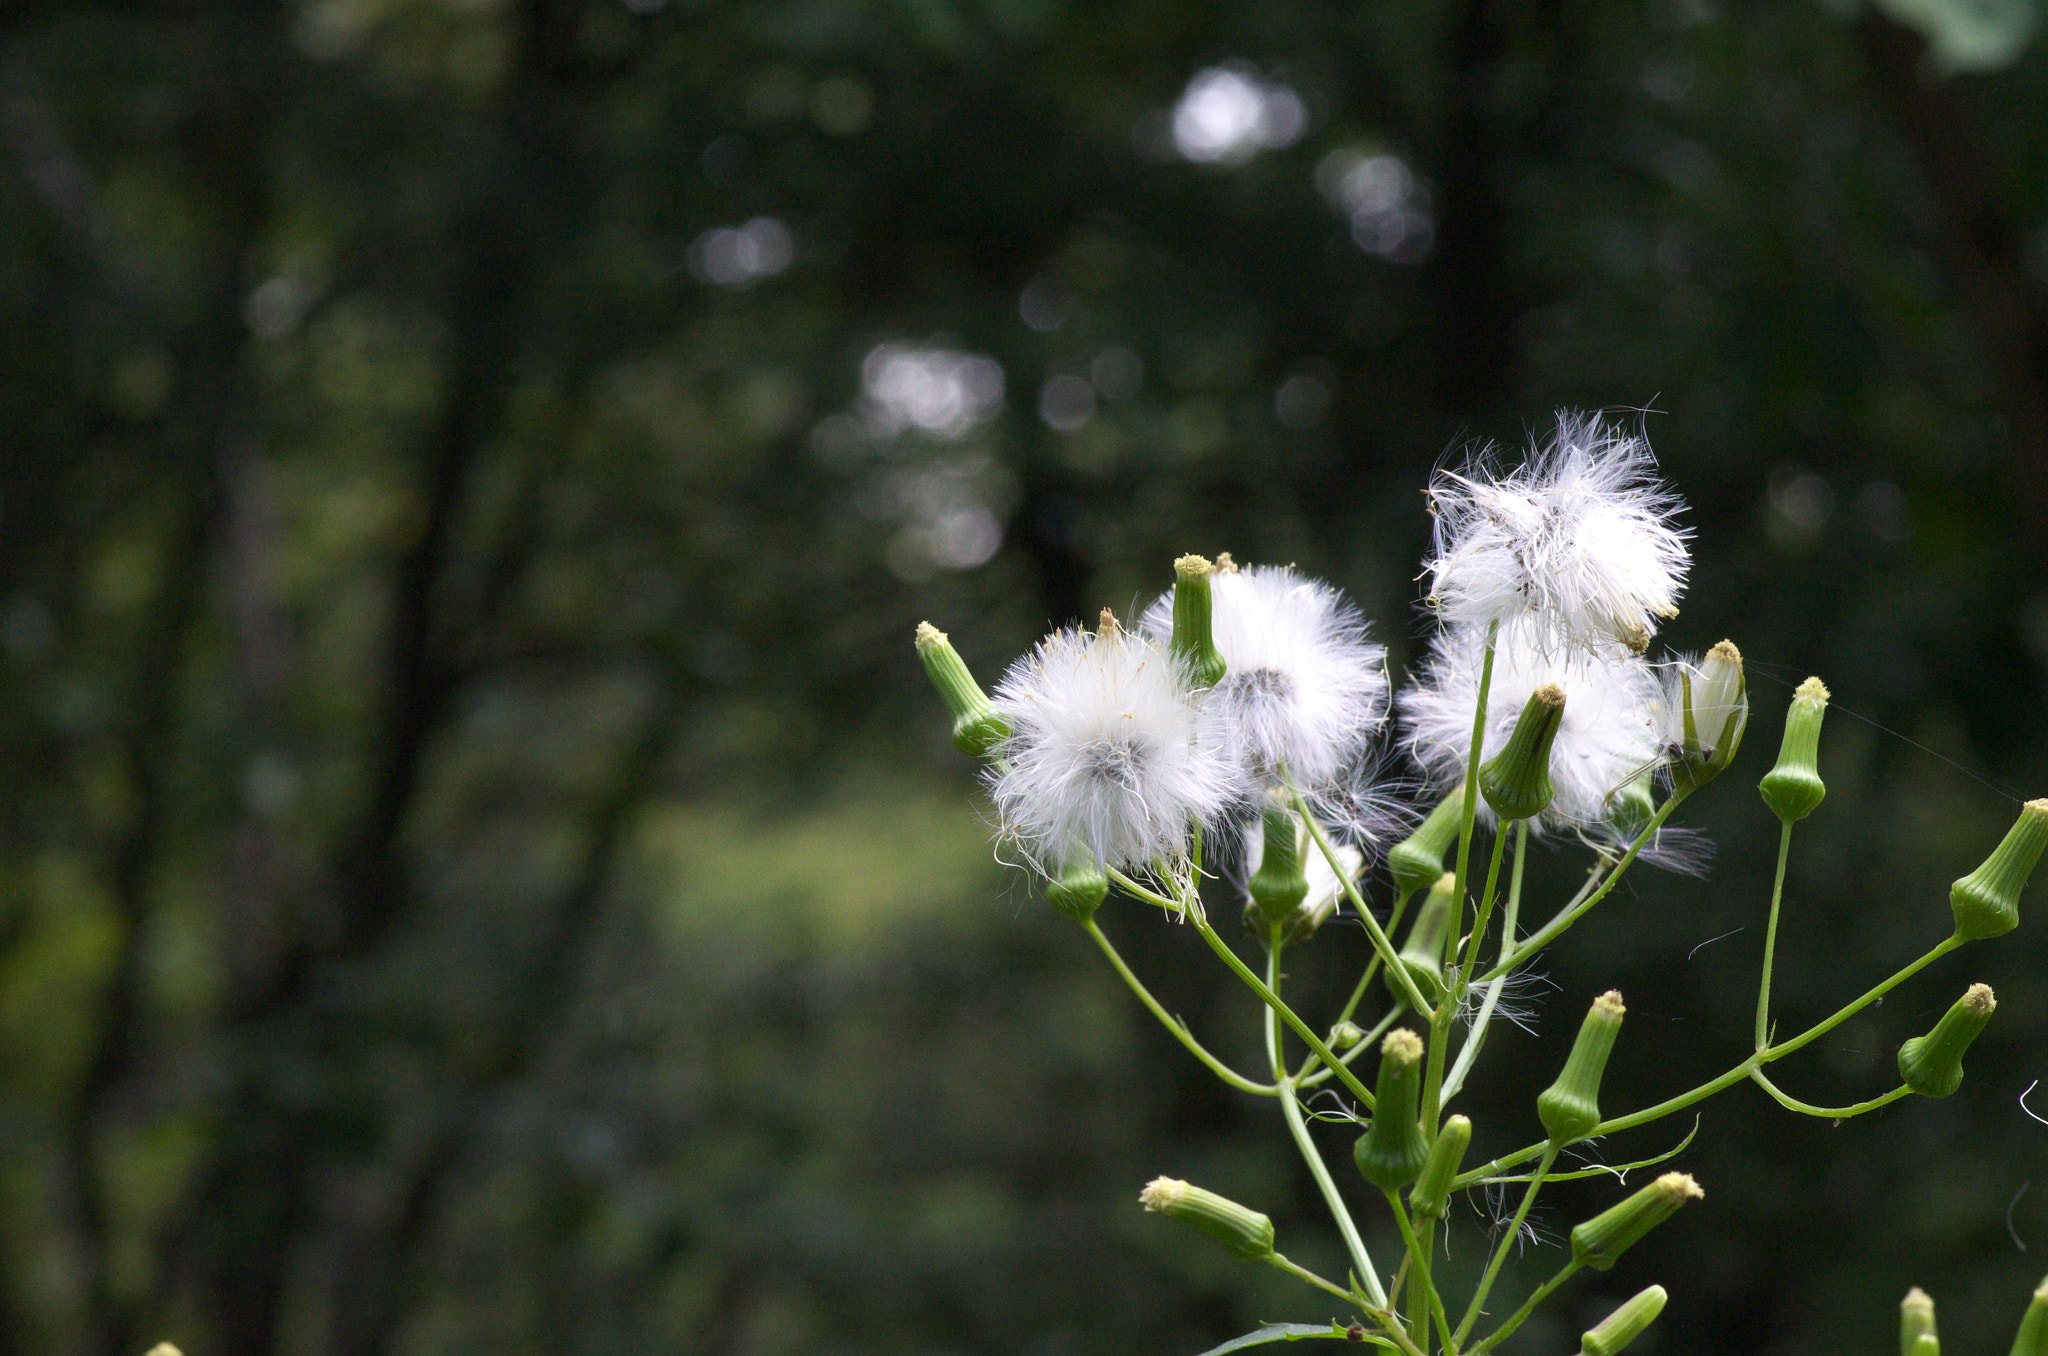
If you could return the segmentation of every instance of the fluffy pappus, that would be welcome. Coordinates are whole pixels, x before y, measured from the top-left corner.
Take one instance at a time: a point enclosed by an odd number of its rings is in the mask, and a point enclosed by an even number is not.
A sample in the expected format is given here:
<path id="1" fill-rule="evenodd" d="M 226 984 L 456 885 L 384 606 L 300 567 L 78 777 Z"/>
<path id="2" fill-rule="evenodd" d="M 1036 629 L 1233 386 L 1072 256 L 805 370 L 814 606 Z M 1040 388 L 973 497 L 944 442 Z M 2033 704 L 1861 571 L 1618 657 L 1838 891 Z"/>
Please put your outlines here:
<path id="1" fill-rule="evenodd" d="M 1288 776 L 1299 789 L 1316 793 L 1335 787 L 1361 765 L 1368 744 L 1385 724 L 1389 691 L 1384 647 L 1369 641 L 1366 620 L 1335 588 L 1285 567 L 1262 566 L 1217 572 L 1211 579 L 1213 640 L 1227 667 L 1225 676 L 1203 699 L 1225 725 L 1232 752 L 1251 784 L 1272 787 Z M 1163 643 L 1171 636 L 1173 595 L 1171 590 L 1144 613 L 1143 627 Z"/>
<path id="2" fill-rule="evenodd" d="M 988 782 L 1004 833 L 1042 871 L 1081 857 L 1120 869 L 1143 870 L 1156 860 L 1177 861 L 1186 853 L 1191 825 L 1212 825 L 1243 796 L 1236 766 L 1224 753 L 1220 725 L 1197 701 L 1180 667 L 1163 647 L 1144 635 L 1122 631 L 1110 622 L 1097 634 L 1073 628 L 1054 633 L 1008 671 L 991 703 L 1011 724 L 1011 734 L 995 748 Z"/>
<path id="3" fill-rule="evenodd" d="M 1560 414 L 1556 433 L 1518 468 L 1503 472 L 1484 454 L 1457 471 L 1438 471 L 1428 489 L 1436 526 L 1427 605 L 1447 624 L 1477 624 L 1526 618 L 1534 624 L 1539 644 L 1593 648 L 1617 642 L 1638 653 L 1648 646 L 1659 620 L 1675 616 L 1689 561 L 1686 531 L 1670 524 L 1682 504 L 1660 481 L 1648 442 L 1595 416 Z"/>
<path id="4" fill-rule="evenodd" d="M 1651 776 L 1662 758 L 1658 722 L 1660 699 L 1656 675 L 1647 663 L 1610 647 L 1604 655 L 1576 649 L 1547 650 L 1537 643 L 1528 621 L 1503 626 L 1499 634 L 1482 738 L 1482 761 L 1504 747 L 1527 701 L 1540 685 L 1556 683 L 1567 695 L 1563 716 L 1551 753 L 1550 775 L 1555 797 L 1541 819 L 1549 825 L 1587 828 L 1604 824 L 1616 811 L 1609 797 L 1630 781 Z M 1402 728 L 1410 753 L 1440 789 L 1455 785 L 1466 775 L 1487 628 L 1468 624 L 1439 633 L 1417 679 L 1398 696 Z M 1491 816 L 1482 798 L 1480 815 Z"/>

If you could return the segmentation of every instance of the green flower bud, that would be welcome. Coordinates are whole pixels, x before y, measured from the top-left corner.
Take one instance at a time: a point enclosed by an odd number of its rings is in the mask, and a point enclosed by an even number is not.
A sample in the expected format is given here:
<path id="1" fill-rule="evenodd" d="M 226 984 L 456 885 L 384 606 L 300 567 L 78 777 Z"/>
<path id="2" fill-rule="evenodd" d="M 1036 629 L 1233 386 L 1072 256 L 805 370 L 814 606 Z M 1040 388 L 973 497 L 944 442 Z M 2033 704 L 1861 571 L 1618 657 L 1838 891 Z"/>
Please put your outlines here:
<path id="1" fill-rule="evenodd" d="M 2048 1281 L 2044 1281 L 2041 1287 L 2034 1292 L 2029 1306 L 2022 1319 L 2009 1356 L 2048 1356 Z"/>
<path id="2" fill-rule="evenodd" d="M 1759 792 L 1769 808 L 1786 824 L 1805 818 L 1820 804 L 1827 791 L 1817 768 L 1817 745 L 1830 693 L 1818 677 L 1808 677 L 1798 688 L 1788 710 L 1778 762 L 1759 784 Z"/>
<path id="3" fill-rule="evenodd" d="M 992 748 L 1010 733 L 1010 723 L 992 708 L 990 702 L 947 637 L 928 622 L 919 623 L 914 642 L 931 682 L 937 689 L 954 720 L 952 738 L 957 748 L 971 756 L 986 756 Z"/>
<path id="4" fill-rule="evenodd" d="M 1422 1171 L 1410 1193 L 1411 1210 L 1419 1218 L 1442 1218 L 1447 1212 L 1452 1185 L 1471 1141 L 1472 1129 L 1470 1120 L 1462 1115 L 1453 1115 L 1444 1122 L 1424 1164 Z"/>
<path id="5" fill-rule="evenodd" d="M 1175 560 L 1176 581 L 1173 600 L 1170 650 L 1187 665 L 1191 679 L 1198 689 L 1210 688 L 1223 679 L 1227 665 L 1213 642 L 1212 621 L 1213 606 L 1211 580 L 1215 568 L 1205 557 L 1190 554 Z"/>
<path id="6" fill-rule="evenodd" d="M 1665 1174 L 1615 1206 L 1572 1229 L 1570 1238 L 1573 1256 L 1581 1265 L 1603 1271 L 1610 1269 L 1626 1250 L 1671 1216 L 1688 1200 L 1701 1198 L 1705 1193 L 1691 1176 L 1674 1172 Z"/>
<path id="7" fill-rule="evenodd" d="M 1678 725 L 1671 766 L 1675 790 L 1688 795 L 1713 779 L 1733 760 L 1744 734 L 1749 709 L 1742 655 L 1732 642 L 1724 640 L 1713 646 L 1698 669 L 1679 668 L 1674 715 Z"/>
<path id="8" fill-rule="evenodd" d="M 1901 1302 L 1900 1341 L 1901 1356 L 1919 1356 L 1922 1338 L 1935 1343 L 1936 1351 L 1930 1356 L 1938 1356 L 1934 1301 L 1918 1287 L 1912 1287 Z"/>
<path id="9" fill-rule="evenodd" d="M 2048 844 L 2048 798 L 2027 801 L 2014 825 L 1982 865 L 1952 885 L 1951 902 L 1957 935 L 1967 940 L 1985 939 L 2006 933 L 2017 927 L 2020 896 Z"/>
<path id="10" fill-rule="evenodd" d="M 1422 997 L 1433 1005 L 1439 1002 L 1445 992 L 1444 955 L 1457 879 L 1453 873 L 1443 873 L 1436 880 L 1413 921 L 1398 958 Z M 1406 994 L 1395 975 L 1389 974 L 1384 977 L 1390 993 L 1398 1000 L 1405 1000 Z"/>
<path id="11" fill-rule="evenodd" d="M 1641 1335 L 1662 1312 L 1668 1297 L 1662 1285 L 1652 1285 L 1626 1301 L 1597 1325 L 1583 1334 L 1581 1346 L 1582 1356 L 1615 1356 Z"/>
<path id="12" fill-rule="evenodd" d="M 1327 1039 L 1327 1043 L 1333 1051 L 1341 1053 L 1357 1046 L 1364 1038 L 1365 1031 L 1349 1020 L 1339 1023 L 1332 1028 Z"/>
<path id="13" fill-rule="evenodd" d="M 1048 880 L 1045 889 L 1046 898 L 1056 908 L 1078 922 L 1087 922 L 1105 901 L 1108 890 L 1108 881 L 1105 874 L 1092 859 L 1081 858 L 1069 863 L 1057 878 Z"/>
<path id="14" fill-rule="evenodd" d="M 1906 1040 L 1898 1052 L 1898 1066 L 1903 1081 L 1915 1092 L 1934 1099 L 1954 1094 L 1963 1078 L 1962 1056 L 1988 1022 L 1997 1005 L 1992 988 L 1981 983 L 1972 985 L 1927 1035 Z"/>
<path id="15" fill-rule="evenodd" d="M 1566 696 L 1556 684 L 1546 684 L 1532 693 L 1502 751 L 1479 767 L 1480 789 L 1489 806 L 1504 820 L 1532 819 L 1551 803 L 1553 792 L 1549 774 L 1550 753 L 1562 720 Z"/>
<path id="16" fill-rule="evenodd" d="M 1184 1221 L 1222 1241 L 1237 1256 L 1250 1261 L 1264 1261 L 1274 1253 L 1274 1228 L 1269 1217 L 1187 1182 L 1162 1176 L 1150 1182 L 1141 1193 L 1140 1202 L 1146 1211 L 1161 1213 Z"/>
<path id="17" fill-rule="evenodd" d="M 1303 867 L 1303 826 L 1291 812 L 1269 805 L 1263 814 L 1263 843 L 1259 862 L 1248 883 L 1248 894 L 1268 923 L 1285 922 L 1302 903 L 1308 892 L 1308 883 Z"/>
<path id="18" fill-rule="evenodd" d="M 1609 991 L 1594 999 L 1565 1066 L 1556 1081 L 1537 1098 L 1538 1113 L 1552 1146 L 1561 1147 L 1587 1137 L 1599 1123 L 1598 1091 L 1605 1067 L 1619 1033 L 1625 1010 L 1619 991 Z"/>
<path id="19" fill-rule="evenodd" d="M 1404 895 L 1430 887 L 1443 872 L 1446 853 L 1457 840 L 1462 823 L 1464 788 L 1460 782 L 1411 834 L 1388 853 L 1388 865 L 1397 889 Z"/>
<path id="20" fill-rule="evenodd" d="M 1418 1120 L 1424 1046 L 1420 1037 L 1406 1028 L 1391 1031 L 1383 1042 L 1373 1121 L 1354 1146 L 1354 1160 L 1364 1179 L 1388 1191 L 1394 1191 L 1418 1178 L 1429 1152 Z"/>

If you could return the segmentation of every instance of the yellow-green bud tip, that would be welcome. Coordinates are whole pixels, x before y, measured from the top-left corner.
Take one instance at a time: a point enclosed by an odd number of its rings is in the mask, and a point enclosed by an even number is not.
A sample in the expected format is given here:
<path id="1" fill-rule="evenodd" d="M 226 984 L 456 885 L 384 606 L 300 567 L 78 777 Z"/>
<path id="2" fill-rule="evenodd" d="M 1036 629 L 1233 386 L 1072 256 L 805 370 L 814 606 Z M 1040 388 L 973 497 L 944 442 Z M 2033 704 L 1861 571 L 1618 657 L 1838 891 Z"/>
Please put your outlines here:
<path id="1" fill-rule="evenodd" d="M 1140 1204 L 1148 1212 L 1164 1212 L 1186 1199 L 1190 1188 L 1186 1181 L 1162 1176 L 1148 1183 L 1140 1193 Z"/>
<path id="2" fill-rule="evenodd" d="M 147 1356 L 183 1356 L 182 1352 L 175 1344 L 168 1342 L 160 1342 L 148 1351 Z"/>
<path id="3" fill-rule="evenodd" d="M 1188 554 L 1176 559 L 1174 565 L 1176 575 L 1183 578 L 1207 576 L 1215 572 L 1215 568 L 1207 558 L 1197 554 Z"/>
<path id="4" fill-rule="evenodd" d="M 1818 676 L 1808 676 L 1795 690 L 1795 698 L 1826 703 L 1831 699 L 1830 691 Z"/>
<path id="5" fill-rule="evenodd" d="M 1399 1028 L 1390 1032 L 1383 1041 L 1381 1051 L 1382 1059 L 1398 1066 L 1410 1066 L 1420 1061 L 1424 1053 L 1424 1045 L 1420 1037 L 1414 1032 L 1405 1028 Z"/>
<path id="6" fill-rule="evenodd" d="M 1731 640 L 1724 639 L 1709 649 L 1707 656 L 1709 660 L 1718 660 L 1739 665 L 1743 662 L 1740 650 Z"/>
<path id="7" fill-rule="evenodd" d="M 1994 991 L 1990 986 L 1982 983 L 1975 983 L 1966 992 L 1961 1001 L 1965 1008 L 1974 1015 L 1989 1016 L 1997 1007 Z"/>
<path id="8" fill-rule="evenodd" d="M 1610 990 L 1595 998 L 1592 1009 L 1606 1016 L 1618 1019 L 1624 1016 L 1626 1011 L 1620 991 Z"/>
<path id="9" fill-rule="evenodd" d="M 916 628 L 915 639 L 915 646 L 918 652 L 922 654 L 947 641 L 947 635 L 927 621 L 921 621 Z"/>
<path id="10" fill-rule="evenodd" d="M 1901 1311 L 1910 1311 L 1932 1315 L 1934 1308 L 1933 1299 L 1920 1288 L 1916 1286 L 1911 1288 L 1901 1302 Z"/>
<path id="11" fill-rule="evenodd" d="M 1532 698 L 1546 707 L 1554 709 L 1561 708 L 1566 704 L 1566 695 L 1560 686 L 1554 683 L 1549 683 L 1540 687 L 1532 694 Z"/>
<path id="12" fill-rule="evenodd" d="M 1342 1051 L 1348 1050 L 1356 1046 L 1363 1040 L 1365 1032 L 1353 1022 L 1345 1021 L 1332 1028 L 1328 1042 L 1333 1050 Z"/>
<path id="13" fill-rule="evenodd" d="M 1219 552 L 1214 563 L 1214 572 L 1220 575 L 1233 575 L 1239 572 L 1239 567 L 1228 551 Z"/>
<path id="14" fill-rule="evenodd" d="M 1118 621 L 1112 609 L 1105 607 L 1100 610 L 1097 631 L 1098 638 L 1105 640 L 1113 638 L 1118 632 Z"/>
<path id="15" fill-rule="evenodd" d="M 1692 1199 L 1704 1199 L 1704 1190 L 1693 1177 L 1686 1173 L 1672 1172 L 1660 1176 L 1655 1183 L 1660 1192 L 1677 1205 Z"/>

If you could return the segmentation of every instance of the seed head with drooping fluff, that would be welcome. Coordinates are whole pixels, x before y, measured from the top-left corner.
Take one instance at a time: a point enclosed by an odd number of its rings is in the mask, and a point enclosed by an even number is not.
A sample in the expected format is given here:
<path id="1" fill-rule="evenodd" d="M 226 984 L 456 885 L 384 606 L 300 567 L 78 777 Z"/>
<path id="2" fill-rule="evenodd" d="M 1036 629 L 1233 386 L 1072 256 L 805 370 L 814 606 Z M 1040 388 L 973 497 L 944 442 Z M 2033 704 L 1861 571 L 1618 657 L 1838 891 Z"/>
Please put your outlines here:
<path id="1" fill-rule="evenodd" d="M 1212 633 L 1225 665 L 1224 676 L 1206 699 L 1219 713 L 1248 778 L 1259 785 L 1277 786 L 1284 771 L 1303 790 L 1334 786 L 1356 767 L 1385 718 L 1389 691 L 1383 647 L 1369 641 L 1366 621 L 1336 589 L 1287 567 L 1236 568 L 1225 559 L 1224 566 L 1207 579 L 1213 595 Z M 1144 614 L 1143 628 L 1163 641 L 1172 634 L 1174 594 L 1170 591 Z"/>
<path id="2" fill-rule="evenodd" d="M 1196 698 L 1183 667 L 1151 637 L 1124 631 L 1105 610 L 1103 625 L 1095 634 L 1074 628 L 1052 634 L 1005 675 L 991 703 L 1012 730 L 995 750 L 989 785 L 1005 834 L 1033 863 L 1050 872 L 1078 857 L 1121 869 L 1143 869 L 1156 860 L 1178 861 L 1186 851 L 1191 826 L 1214 824 L 1241 796 L 1236 767 L 1225 754 L 1221 725 Z"/>
<path id="3" fill-rule="evenodd" d="M 1447 625 L 1478 625 L 1527 619 L 1541 644 L 1596 648 L 1617 643 L 1638 654 L 1649 644 L 1659 621 L 1674 617 L 1689 563 L 1685 532 L 1669 521 L 1682 504 L 1659 480 L 1648 442 L 1595 416 L 1561 413 L 1553 439 L 1513 470 L 1502 470 L 1489 455 L 1470 459 L 1461 471 L 1439 471 L 1427 490 L 1436 524 L 1427 603 Z"/>

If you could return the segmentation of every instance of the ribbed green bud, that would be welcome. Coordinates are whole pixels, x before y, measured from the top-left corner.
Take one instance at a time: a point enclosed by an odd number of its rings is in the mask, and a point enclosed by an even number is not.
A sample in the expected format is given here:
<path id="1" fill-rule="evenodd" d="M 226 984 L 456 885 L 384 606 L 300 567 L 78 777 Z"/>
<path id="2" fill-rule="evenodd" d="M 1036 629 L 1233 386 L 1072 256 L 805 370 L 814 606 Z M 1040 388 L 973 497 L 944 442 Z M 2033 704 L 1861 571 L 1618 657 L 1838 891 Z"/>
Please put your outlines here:
<path id="1" fill-rule="evenodd" d="M 1805 818 L 1820 804 L 1827 791 L 1817 768 L 1817 746 L 1830 693 L 1819 677 L 1808 677 L 1797 689 L 1788 710 L 1778 761 L 1759 783 L 1759 791 L 1767 806 L 1787 825 Z"/>
<path id="2" fill-rule="evenodd" d="M 986 756 L 992 748 L 1010 733 L 1009 722 L 992 708 L 990 702 L 947 637 L 928 622 L 919 623 L 914 642 L 929 677 L 953 717 L 952 740 L 961 751 L 975 757 Z"/>
<path id="3" fill-rule="evenodd" d="M 1327 1039 L 1327 1043 L 1333 1051 L 1341 1053 L 1357 1046 L 1364 1039 L 1365 1031 L 1349 1020 L 1338 1023 L 1332 1028 Z"/>
<path id="4" fill-rule="evenodd" d="M 1445 993 L 1444 956 L 1455 895 L 1456 876 L 1446 871 L 1437 878 L 1414 919 L 1402 947 L 1396 955 L 1423 998 L 1434 1006 Z M 1390 973 L 1383 977 L 1389 991 L 1397 1000 L 1405 1000 L 1406 994 L 1396 977 Z"/>
<path id="5" fill-rule="evenodd" d="M 1354 1160 L 1363 1178 L 1387 1191 L 1395 1191 L 1418 1178 L 1429 1152 L 1419 1124 L 1419 1102 L 1423 1073 L 1424 1042 L 1412 1030 L 1395 1029 L 1383 1040 L 1374 1114 L 1368 1129 L 1354 1145 Z"/>
<path id="6" fill-rule="evenodd" d="M 1898 1052 L 1898 1066 L 1903 1082 L 1915 1092 L 1934 1099 L 1950 1096 L 1959 1088 L 1964 1075 L 1962 1058 L 1968 1047 L 1986 1026 L 1997 1005 L 1992 988 L 1981 983 L 1972 985 L 1927 1035 L 1906 1040 Z"/>
<path id="7" fill-rule="evenodd" d="M 1263 816 L 1263 843 L 1259 862 L 1248 883 L 1248 892 L 1255 906 L 1269 923 L 1286 922 L 1303 902 L 1309 890 L 1302 859 L 1302 825 L 1291 812 L 1268 805 Z"/>
<path id="8" fill-rule="evenodd" d="M 1688 1200 L 1701 1198 L 1705 1193 L 1691 1176 L 1674 1172 L 1665 1174 L 1605 1212 L 1574 1227 L 1570 1234 L 1573 1257 L 1582 1265 L 1601 1271 L 1609 1270 L 1626 1250 L 1671 1216 Z"/>
<path id="9" fill-rule="evenodd" d="M 1931 1356 L 1939 1356 L 1934 1301 L 1918 1287 L 1912 1287 L 1902 1301 L 1900 1308 L 1900 1356 L 1918 1356 L 1923 1338 L 1934 1343 L 1935 1351 Z"/>
<path id="10" fill-rule="evenodd" d="M 2048 1279 L 2033 1294 L 2031 1302 L 2023 1317 L 2009 1356 L 2048 1356 Z"/>
<path id="11" fill-rule="evenodd" d="M 1594 999 L 1565 1065 L 1557 1080 L 1538 1097 L 1537 1109 L 1552 1146 L 1561 1147 L 1587 1137 L 1599 1123 L 1598 1090 L 1625 1014 L 1621 993 L 1611 990 Z"/>
<path id="12" fill-rule="evenodd" d="M 1445 1120 L 1430 1151 L 1423 1168 L 1410 1193 L 1410 1204 L 1414 1215 L 1423 1218 L 1441 1218 L 1446 1214 L 1453 1183 L 1471 1141 L 1472 1129 L 1470 1120 L 1462 1115 L 1453 1115 Z"/>
<path id="13" fill-rule="evenodd" d="M 1460 782 L 1411 834 L 1388 853 L 1388 865 L 1396 887 L 1404 895 L 1429 888 L 1443 872 L 1445 856 L 1457 839 L 1462 823 L 1464 787 Z"/>
<path id="14" fill-rule="evenodd" d="M 1141 1193 L 1140 1202 L 1146 1211 L 1161 1213 L 1186 1222 L 1223 1242 L 1237 1257 L 1260 1262 L 1274 1255 L 1274 1230 L 1270 1217 L 1185 1181 L 1163 1177 L 1151 1181 Z"/>
<path id="15" fill-rule="evenodd" d="M 1985 939 L 2001 935 L 2017 927 L 2020 896 L 2048 844 L 2048 798 L 2027 801 L 2012 828 L 1980 867 L 1952 884 L 1951 897 L 1956 935 L 1967 940 Z"/>
<path id="16" fill-rule="evenodd" d="M 1667 1302 L 1667 1293 L 1661 1285 L 1652 1285 L 1629 1299 L 1593 1328 L 1582 1334 L 1581 1356 L 1615 1356 L 1642 1334 L 1661 1313 Z"/>
<path id="17" fill-rule="evenodd" d="M 1222 680 L 1228 667 L 1213 641 L 1212 620 L 1213 603 L 1211 577 L 1216 568 L 1205 557 L 1190 554 L 1175 560 L 1176 581 L 1173 600 L 1170 650 L 1187 665 L 1190 677 L 1198 689 L 1209 689 Z"/>
<path id="18" fill-rule="evenodd" d="M 1049 879 L 1045 888 L 1046 897 L 1053 906 L 1078 922 L 1087 922 L 1105 901 L 1108 890 L 1108 879 L 1093 860 L 1082 858 L 1068 864 L 1057 878 Z"/>
<path id="19" fill-rule="evenodd" d="M 1670 763 L 1675 790 L 1688 795 L 1713 779 L 1733 760 L 1741 742 L 1749 713 L 1744 666 L 1740 651 L 1731 641 L 1723 640 L 1712 647 L 1697 671 L 1685 667 L 1679 671 L 1677 699 L 1678 741 Z"/>
<path id="20" fill-rule="evenodd" d="M 1502 820 L 1532 819 L 1549 805 L 1554 795 L 1549 774 L 1550 753 L 1562 720 L 1566 696 L 1556 684 L 1546 684 L 1531 694 L 1503 750 L 1480 766 L 1478 783 L 1487 803 Z"/>

